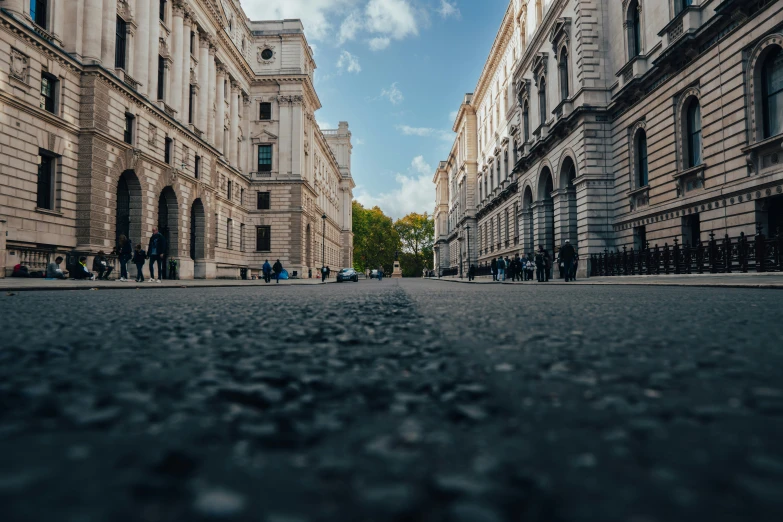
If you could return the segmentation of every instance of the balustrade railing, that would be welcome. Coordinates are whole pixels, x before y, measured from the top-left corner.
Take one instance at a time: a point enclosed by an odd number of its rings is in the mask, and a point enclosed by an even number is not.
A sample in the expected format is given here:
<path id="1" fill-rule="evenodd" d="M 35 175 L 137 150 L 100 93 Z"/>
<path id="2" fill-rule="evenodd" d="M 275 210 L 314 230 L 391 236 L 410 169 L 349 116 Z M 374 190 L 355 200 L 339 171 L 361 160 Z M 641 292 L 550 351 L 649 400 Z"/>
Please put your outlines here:
<path id="1" fill-rule="evenodd" d="M 602 254 L 591 255 L 590 277 L 609 276 L 656 275 L 750 272 L 783 272 L 783 237 L 778 229 L 774 237 L 768 239 L 762 232 L 762 227 L 758 224 L 756 237 L 749 238 L 742 233 L 739 237 L 733 240 L 727 234 L 719 241 L 712 232 L 706 244 L 700 241 L 696 246 L 687 245 L 681 246 L 676 238 L 672 247 L 666 242 L 662 248 L 657 244 L 651 248 L 648 241 L 645 248 L 637 250 L 625 248 L 612 252 L 607 250 Z"/>

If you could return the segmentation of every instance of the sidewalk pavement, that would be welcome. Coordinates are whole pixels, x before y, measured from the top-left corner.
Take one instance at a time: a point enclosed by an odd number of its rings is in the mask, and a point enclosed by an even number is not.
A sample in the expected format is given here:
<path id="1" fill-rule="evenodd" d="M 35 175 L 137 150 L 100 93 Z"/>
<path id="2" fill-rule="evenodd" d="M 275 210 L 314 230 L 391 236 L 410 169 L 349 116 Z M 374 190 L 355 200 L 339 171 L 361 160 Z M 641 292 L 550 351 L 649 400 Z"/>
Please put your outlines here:
<path id="1" fill-rule="evenodd" d="M 50 280 L 39 278 L 2 278 L 0 282 L 0 291 L 34 291 L 113 289 L 151 289 L 172 288 L 247 287 L 313 285 L 323 284 L 320 279 L 297 279 L 281 280 L 279 284 L 273 280 L 268 284 L 262 280 L 228 280 L 224 279 L 206 280 L 164 280 L 160 283 L 152 283 L 148 282 L 138 283 L 134 281 L 120 282 L 116 280 L 105 281 L 101 280 L 90 281 L 78 280 Z M 333 284 L 337 281 L 332 278 L 325 284 Z"/>
<path id="2" fill-rule="evenodd" d="M 503 283 L 493 282 L 490 276 L 478 278 L 472 282 L 462 279 L 452 277 L 437 279 L 437 281 L 468 284 L 543 285 L 608 286 L 628 285 L 635 286 L 678 286 L 701 287 L 744 288 L 760 288 L 783 289 L 783 273 L 754 273 L 708 274 L 651 275 L 583 278 L 571 283 L 567 283 L 560 279 L 553 279 L 546 283 L 540 283 L 536 281 L 520 282 L 511 282 L 507 281 Z"/>

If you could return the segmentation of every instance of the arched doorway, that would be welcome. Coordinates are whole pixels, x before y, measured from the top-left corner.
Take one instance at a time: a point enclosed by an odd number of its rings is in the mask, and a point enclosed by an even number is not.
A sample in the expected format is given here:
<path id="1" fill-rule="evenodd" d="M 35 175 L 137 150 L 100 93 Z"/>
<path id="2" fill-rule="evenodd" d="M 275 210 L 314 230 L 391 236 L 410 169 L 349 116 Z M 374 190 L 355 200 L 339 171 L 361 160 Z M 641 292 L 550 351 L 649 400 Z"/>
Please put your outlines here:
<path id="1" fill-rule="evenodd" d="M 308 268 L 313 268 L 312 249 L 312 237 L 311 226 L 309 223 L 306 228 L 306 249 L 305 256 L 306 264 Z"/>
<path id="2" fill-rule="evenodd" d="M 578 222 L 576 190 L 574 183 L 576 176 L 576 168 L 572 159 L 568 156 L 563 163 L 560 178 L 560 185 L 563 192 L 561 199 L 560 218 L 561 222 L 560 231 L 561 229 L 560 247 L 567 238 L 574 247 L 578 249 Z"/>
<path id="3" fill-rule="evenodd" d="M 524 192 L 522 210 L 522 224 L 523 234 L 524 234 L 522 243 L 524 247 L 525 253 L 530 254 L 535 251 L 534 238 L 533 200 L 532 189 L 528 185 Z"/>
<path id="4" fill-rule="evenodd" d="M 167 278 L 168 272 L 168 259 L 177 257 L 178 253 L 178 207 L 176 194 L 171 186 L 167 186 L 163 190 L 160 195 L 158 203 L 158 216 L 157 227 L 159 231 L 164 237 L 166 241 L 167 249 L 163 259 L 163 278 Z"/>
<path id="5" fill-rule="evenodd" d="M 545 167 L 540 173 L 538 187 L 538 224 L 536 228 L 538 231 L 537 246 L 543 246 L 552 256 L 554 252 L 555 225 L 554 220 L 554 205 L 552 193 L 554 190 L 553 178 L 549 168 Z"/>
<path id="6" fill-rule="evenodd" d="M 196 199 L 191 206 L 190 219 L 190 258 L 194 261 L 201 260 L 206 257 L 205 244 L 206 223 L 204 206 L 200 199 Z"/>
<path id="7" fill-rule="evenodd" d="M 137 243 L 142 241 L 141 234 L 141 212 L 142 208 L 141 185 L 134 171 L 128 170 L 123 172 L 118 181 L 116 192 L 115 233 L 114 242 L 118 243 L 120 235 L 124 235 L 132 242 Z"/>

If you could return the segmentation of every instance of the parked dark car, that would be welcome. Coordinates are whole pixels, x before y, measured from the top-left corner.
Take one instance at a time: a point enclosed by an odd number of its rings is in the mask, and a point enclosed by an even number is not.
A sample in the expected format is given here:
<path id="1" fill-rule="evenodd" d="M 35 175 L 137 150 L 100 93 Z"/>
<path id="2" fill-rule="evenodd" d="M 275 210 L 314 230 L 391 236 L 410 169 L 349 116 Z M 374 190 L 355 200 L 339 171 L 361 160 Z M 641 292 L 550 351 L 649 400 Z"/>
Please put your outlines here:
<path id="1" fill-rule="evenodd" d="M 359 278 L 358 273 L 352 268 L 345 268 L 340 271 L 337 275 L 336 281 L 339 282 L 349 281 L 358 282 Z"/>

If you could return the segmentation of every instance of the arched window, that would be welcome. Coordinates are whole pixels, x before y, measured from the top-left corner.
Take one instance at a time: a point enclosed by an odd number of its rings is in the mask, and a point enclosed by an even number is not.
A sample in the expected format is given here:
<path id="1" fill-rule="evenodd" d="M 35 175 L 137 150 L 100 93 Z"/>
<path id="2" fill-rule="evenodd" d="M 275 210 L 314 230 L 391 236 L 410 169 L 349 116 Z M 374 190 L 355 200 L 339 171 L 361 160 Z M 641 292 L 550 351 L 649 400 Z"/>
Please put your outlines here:
<path id="1" fill-rule="evenodd" d="M 561 100 L 566 100 L 569 96 L 569 82 L 568 59 L 568 51 L 564 48 L 560 56 L 559 65 L 559 73 L 561 96 Z"/>
<path id="2" fill-rule="evenodd" d="M 764 139 L 783 133 L 783 49 L 777 47 L 769 53 L 762 66 L 762 104 L 764 132 Z"/>
<path id="3" fill-rule="evenodd" d="M 538 92 L 539 100 L 540 124 L 542 125 L 546 123 L 547 119 L 547 110 L 546 87 L 546 80 L 542 77 L 539 84 L 539 94 Z"/>
<path id="4" fill-rule="evenodd" d="M 629 6 L 629 41 L 630 59 L 642 54 L 642 31 L 640 3 L 636 0 Z"/>
<path id="5" fill-rule="evenodd" d="M 526 99 L 523 108 L 523 139 L 526 144 L 529 140 L 530 130 L 529 105 Z"/>
<path id="6" fill-rule="evenodd" d="M 647 142 L 645 130 L 639 130 L 636 135 L 635 146 L 637 188 L 645 187 L 649 184 L 648 167 Z"/>
<path id="7" fill-rule="evenodd" d="M 702 128 L 700 108 L 698 99 L 694 97 L 688 104 L 686 112 L 686 146 L 687 150 L 686 163 L 686 168 L 691 168 L 701 164 L 702 160 Z"/>

